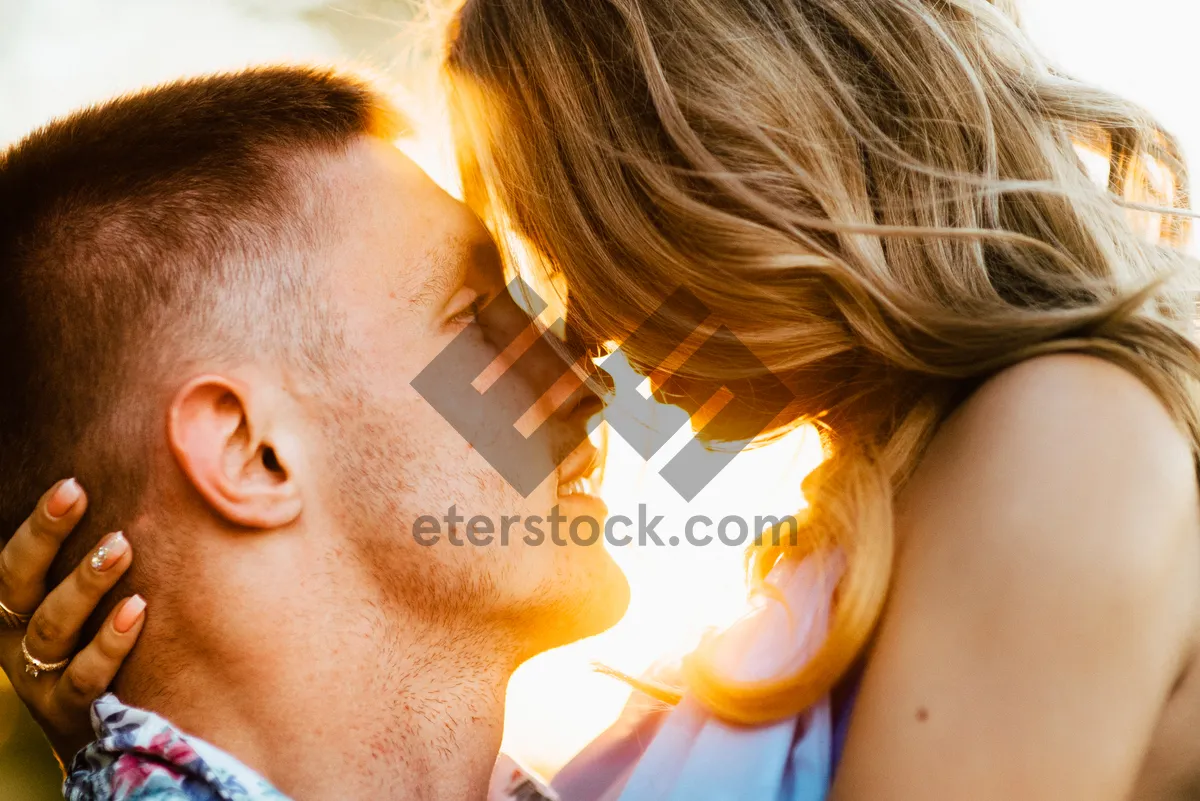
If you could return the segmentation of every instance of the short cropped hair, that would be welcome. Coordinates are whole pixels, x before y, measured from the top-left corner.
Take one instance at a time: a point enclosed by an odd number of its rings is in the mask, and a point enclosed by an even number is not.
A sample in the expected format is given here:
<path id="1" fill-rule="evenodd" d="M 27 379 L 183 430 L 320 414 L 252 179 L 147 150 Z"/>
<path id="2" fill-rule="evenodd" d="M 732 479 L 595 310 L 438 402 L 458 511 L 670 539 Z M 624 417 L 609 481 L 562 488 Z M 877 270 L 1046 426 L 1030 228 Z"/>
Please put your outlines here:
<path id="1" fill-rule="evenodd" d="M 89 108 L 36 130 L 0 156 L 0 478 L 0 544 L 8 539 L 48 486 L 61 477 L 77 476 L 89 494 L 89 514 L 52 571 L 60 578 L 103 533 L 134 516 L 149 481 L 150 450 L 161 437 L 163 392 L 188 362 L 230 362 L 264 352 L 319 368 L 328 333 L 303 246 L 319 236 L 319 213 L 307 208 L 302 176 L 305 156 L 337 151 L 362 135 L 395 138 L 402 129 L 398 114 L 362 81 L 323 70 L 266 68 L 175 82 Z"/>

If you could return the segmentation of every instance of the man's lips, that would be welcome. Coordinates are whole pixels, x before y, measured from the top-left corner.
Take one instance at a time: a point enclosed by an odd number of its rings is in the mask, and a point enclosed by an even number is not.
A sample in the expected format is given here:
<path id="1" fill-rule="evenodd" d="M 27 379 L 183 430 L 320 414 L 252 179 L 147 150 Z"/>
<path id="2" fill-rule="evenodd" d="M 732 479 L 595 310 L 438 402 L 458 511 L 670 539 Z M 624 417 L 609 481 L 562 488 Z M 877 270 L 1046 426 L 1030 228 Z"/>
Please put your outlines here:
<path id="1" fill-rule="evenodd" d="M 560 482 L 558 486 L 557 493 L 559 497 L 567 497 L 575 495 L 591 496 L 595 494 L 590 478 L 579 478 L 565 483 Z"/>

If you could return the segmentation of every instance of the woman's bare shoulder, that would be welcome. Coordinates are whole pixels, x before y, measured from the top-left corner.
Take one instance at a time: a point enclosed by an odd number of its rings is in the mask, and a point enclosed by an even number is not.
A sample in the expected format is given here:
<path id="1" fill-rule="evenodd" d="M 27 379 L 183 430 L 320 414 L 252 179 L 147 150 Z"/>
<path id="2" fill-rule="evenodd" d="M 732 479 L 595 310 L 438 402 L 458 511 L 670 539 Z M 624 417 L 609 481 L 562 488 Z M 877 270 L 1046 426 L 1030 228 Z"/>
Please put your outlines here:
<path id="1" fill-rule="evenodd" d="M 930 551 L 951 555 L 958 564 L 976 566 L 981 582 L 1004 577 L 1031 589 L 1039 586 L 1064 602 L 1069 597 L 1055 589 L 1074 582 L 1079 603 L 1127 593 L 1126 601 L 1145 600 L 1148 610 L 1195 610 L 1200 593 L 1200 506 L 1194 455 L 1187 436 L 1150 388 L 1127 370 L 1100 358 L 1074 353 L 1040 357 L 1014 366 L 989 380 L 945 422 L 900 500 L 901 545 L 913 555 Z M 1181 564 L 1194 580 L 1180 583 Z"/>
<path id="2" fill-rule="evenodd" d="M 838 798 L 1124 798 L 1139 769 L 1167 697 L 1193 656 L 1200 584 L 1200 532 L 1195 471 L 1188 441 L 1154 394 L 1129 373 L 1095 358 L 1057 355 L 1029 361 L 989 380 L 945 423 L 897 502 L 898 553 L 889 600 L 867 661 L 835 794 Z"/>
<path id="3" fill-rule="evenodd" d="M 1196 484 L 1190 445 L 1184 433 L 1149 386 L 1129 371 L 1103 358 L 1066 352 L 1027 360 L 994 376 L 962 404 L 943 429 L 941 439 L 970 446 L 989 443 L 998 458 L 1050 457 L 1065 447 L 1070 454 L 1123 456 L 1122 462 L 1141 457 L 1147 459 L 1181 479 L 1173 484 L 1176 490 Z"/>
<path id="4" fill-rule="evenodd" d="M 1198 493 L 1194 454 L 1187 436 L 1149 386 L 1128 371 L 1102 358 L 1079 354 L 1053 354 L 1021 363 L 989 379 L 950 416 L 934 439 L 906 495 L 909 499 L 931 502 L 946 495 L 945 488 L 954 486 L 956 503 L 970 501 L 1006 509 L 1035 511 L 1038 504 L 1061 508 L 1074 501 L 1111 502 L 1123 499 L 1132 506 L 1153 506 L 1159 515 L 1193 516 Z"/>

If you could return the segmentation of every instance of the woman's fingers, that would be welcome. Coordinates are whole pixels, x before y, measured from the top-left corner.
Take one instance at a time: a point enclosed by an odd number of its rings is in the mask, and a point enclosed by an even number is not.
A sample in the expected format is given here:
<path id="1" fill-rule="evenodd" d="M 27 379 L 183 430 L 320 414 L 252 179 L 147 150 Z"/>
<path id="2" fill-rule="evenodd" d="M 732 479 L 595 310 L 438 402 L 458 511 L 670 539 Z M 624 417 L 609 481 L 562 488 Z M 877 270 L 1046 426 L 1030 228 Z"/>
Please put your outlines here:
<path id="1" fill-rule="evenodd" d="M 64 767 L 69 766 L 74 755 L 94 738 L 90 722 L 90 704 L 107 690 L 124 660 L 132 649 L 143 627 L 145 603 L 138 595 L 123 600 L 109 615 L 96 636 L 70 663 L 46 691 L 36 691 L 28 686 L 17 692 L 28 704 L 49 738 L 56 754 Z"/>
<path id="2" fill-rule="evenodd" d="M 132 553 L 129 543 L 120 531 L 106 536 L 92 553 L 79 564 L 66 580 L 51 592 L 37 609 L 29 623 L 26 635 L 26 646 L 32 655 L 43 662 L 52 663 L 68 658 L 74 651 L 82 628 L 104 595 L 116 584 L 132 562 Z"/>
<path id="3" fill-rule="evenodd" d="M 48 712 L 64 720 L 87 718 L 91 703 L 106 691 L 124 660 L 136 642 L 145 621 L 145 600 L 136 595 L 122 601 L 109 615 L 94 639 L 74 657 L 56 684 L 48 702 Z"/>
<path id="4" fill-rule="evenodd" d="M 143 623 L 145 603 L 137 595 L 119 604 L 110 614 L 95 638 L 78 654 L 71 658 L 83 627 L 106 593 L 110 591 L 132 564 L 132 548 L 120 532 L 106 536 L 60 585 L 46 596 L 45 587 L 48 572 L 62 544 L 87 510 L 87 498 L 77 481 L 69 479 L 54 486 L 40 500 L 37 507 L 0 552 L 0 601 L 13 613 L 0 616 L 0 663 L 17 693 L 43 727 L 59 755 L 69 757 L 92 738 L 88 710 L 90 703 L 105 691 L 139 636 Z M 37 677 L 25 668 L 55 665 L 66 661 L 64 670 L 43 668 Z M 36 607 L 26 627 L 21 625 L 21 618 Z"/>
<path id="5" fill-rule="evenodd" d="M 46 575 L 60 547 L 87 509 L 86 493 L 74 478 L 57 483 L 39 501 L 35 510 L 20 527 L 0 553 L 0 600 L 14 612 L 23 614 L 32 611 L 44 597 Z"/>

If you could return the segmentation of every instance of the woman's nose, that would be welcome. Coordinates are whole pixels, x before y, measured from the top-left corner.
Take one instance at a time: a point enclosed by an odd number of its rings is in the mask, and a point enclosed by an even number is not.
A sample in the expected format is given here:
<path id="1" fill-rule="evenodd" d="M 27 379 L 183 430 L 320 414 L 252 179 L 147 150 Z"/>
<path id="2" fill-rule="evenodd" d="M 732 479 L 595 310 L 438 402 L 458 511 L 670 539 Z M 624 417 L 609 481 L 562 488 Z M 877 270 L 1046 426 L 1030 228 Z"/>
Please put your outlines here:
<path id="1" fill-rule="evenodd" d="M 586 354 L 578 353 L 547 332 L 514 365 L 517 370 L 521 371 L 538 398 L 534 408 L 525 415 L 518 425 L 518 429 L 532 431 L 552 417 L 562 423 L 581 427 L 604 408 L 605 403 L 602 397 L 610 391 L 612 378 L 595 366 Z"/>

